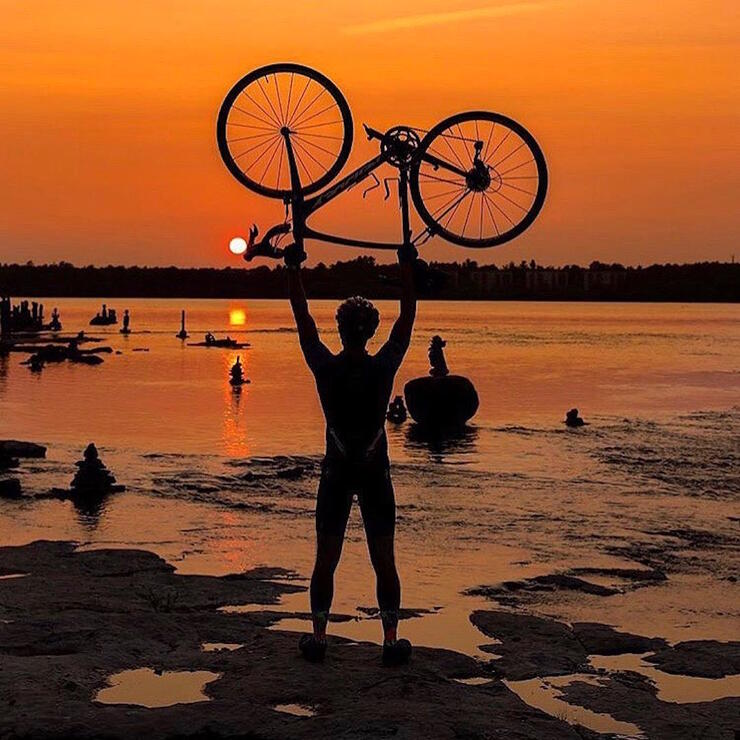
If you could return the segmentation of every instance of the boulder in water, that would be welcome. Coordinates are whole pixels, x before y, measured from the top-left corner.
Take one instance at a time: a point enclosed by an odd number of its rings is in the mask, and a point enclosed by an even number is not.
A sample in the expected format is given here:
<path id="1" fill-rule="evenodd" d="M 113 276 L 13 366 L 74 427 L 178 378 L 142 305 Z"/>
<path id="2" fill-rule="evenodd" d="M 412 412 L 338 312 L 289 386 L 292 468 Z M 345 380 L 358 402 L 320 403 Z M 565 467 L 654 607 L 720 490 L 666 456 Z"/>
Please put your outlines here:
<path id="1" fill-rule="evenodd" d="M 479 404 L 478 395 L 471 381 L 465 377 L 457 375 L 447 375 L 434 377 L 422 377 L 413 379 L 405 385 L 404 394 L 409 413 L 416 422 L 422 425 L 436 428 L 457 427 L 464 425 L 477 411 Z"/>
<path id="2" fill-rule="evenodd" d="M 404 394 L 409 413 L 417 423 L 426 427 L 440 429 L 462 427 L 476 412 L 479 405 L 478 395 L 471 381 L 464 376 L 450 375 L 444 355 L 445 342 L 438 334 L 431 338 L 428 355 L 430 362 L 429 377 L 414 378 L 405 385 Z"/>
<path id="3" fill-rule="evenodd" d="M 16 478 L 8 478 L 4 479 L 0 479 L 0 498 L 13 499 L 20 498 L 22 493 L 20 481 Z"/>

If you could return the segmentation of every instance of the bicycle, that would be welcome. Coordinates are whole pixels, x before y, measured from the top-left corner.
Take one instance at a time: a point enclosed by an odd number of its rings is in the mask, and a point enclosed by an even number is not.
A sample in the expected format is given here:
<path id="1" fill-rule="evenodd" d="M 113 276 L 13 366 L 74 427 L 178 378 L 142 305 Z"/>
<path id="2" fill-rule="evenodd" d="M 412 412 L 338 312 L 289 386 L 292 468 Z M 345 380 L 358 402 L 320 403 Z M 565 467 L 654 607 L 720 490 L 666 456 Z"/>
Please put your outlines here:
<path id="1" fill-rule="evenodd" d="M 456 245 L 475 248 L 498 246 L 515 238 L 532 224 L 544 204 L 548 180 L 545 158 L 535 139 L 521 124 L 499 113 L 473 110 L 448 117 L 429 130 L 398 125 L 382 133 L 364 124 L 368 140 L 379 140 L 380 153 L 329 186 L 348 160 L 353 140 L 353 123 L 348 103 L 336 85 L 323 74 L 300 64 L 276 63 L 252 71 L 234 84 L 222 103 L 217 120 L 217 143 L 227 169 L 240 183 L 256 193 L 285 201 L 286 221 L 270 228 L 259 243 L 257 226 L 252 227 L 243 257 L 248 261 L 257 256 L 280 256 L 284 251 L 277 246 L 289 232 L 302 252 L 305 239 L 363 248 L 396 250 L 424 243 L 437 235 Z M 307 218 L 334 199 L 371 176 L 375 182 L 363 194 L 381 184 L 374 171 L 385 163 L 397 168 L 402 241 L 398 243 L 370 241 L 320 232 L 308 226 Z M 414 236 L 410 226 L 409 195 L 425 228 Z"/>

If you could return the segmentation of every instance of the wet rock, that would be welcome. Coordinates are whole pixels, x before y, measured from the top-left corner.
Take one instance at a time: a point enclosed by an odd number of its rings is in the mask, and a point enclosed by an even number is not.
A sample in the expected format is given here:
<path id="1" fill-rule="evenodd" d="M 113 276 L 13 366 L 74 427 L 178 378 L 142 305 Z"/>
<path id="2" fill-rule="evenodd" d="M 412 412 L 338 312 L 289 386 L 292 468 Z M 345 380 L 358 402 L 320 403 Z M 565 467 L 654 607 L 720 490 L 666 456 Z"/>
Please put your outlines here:
<path id="1" fill-rule="evenodd" d="M 567 685 L 560 690 L 564 700 L 599 713 L 606 713 L 618 720 L 634 723 L 640 727 L 645 737 L 654 740 L 733 740 L 740 723 L 740 700 L 733 698 L 683 704 L 662 701 L 657 698 L 657 690 L 648 678 L 632 672 L 618 672 L 603 678 L 596 684 L 579 681 Z"/>
<path id="2" fill-rule="evenodd" d="M 77 551 L 71 543 L 37 542 L 23 547 L 0 548 L 0 569 L 30 574 L 3 582 L 0 617 L 14 620 L 0 626 L 0 737 L 152 738 L 209 737 L 313 738 L 317 737 L 484 738 L 571 740 L 597 737 L 528 706 L 498 680 L 482 686 L 466 686 L 453 681 L 452 677 L 481 675 L 481 663 L 456 652 L 419 647 L 409 665 L 388 670 L 381 664 L 379 646 L 333 638 L 326 662 L 319 666 L 304 663 L 298 653 L 295 634 L 266 629 L 260 625 L 261 613 L 226 613 L 220 607 L 236 603 L 276 604 L 281 594 L 303 589 L 291 583 L 263 580 L 249 573 L 227 578 L 179 575 L 157 555 L 135 550 Z M 101 706 L 93 699 L 111 674 L 146 666 L 161 671 L 212 671 L 221 675 L 204 689 L 210 700 L 150 710 L 133 704 Z M 145 591 L 179 593 L 172 611 L 157 610 L 139 594 Z M 316 716 L 298 719 L 273 709 L 288 702 L 319 708 Z M 244 646 L 235 651 L 203 651 L 204 642 L 237 643 Z"/>
<path id="3" fill-rule="evenodd" d="M 585 593 L 600 596 L 610 596 L 621 592 L 617 589 L 590 582 L 580 578 L 566 574 L 547 574 L 517 581 L 508 581 L 488 586 L 478 586 L 465 591 L 467 595 L 481 596 L 498 602 L 503 605 L 515 607 L 541 600 L 543 594 L 555 593 L 561 591 L 571 591 Z"/>
<path id="4" fill-rule="evenodd" d="M 14 440 L 0 440 L 0 455 L 14 457 L 43 458 L 46 454 L 46 447 L 39 444 L 29 442 Z"/>
<path id="5" fill-rule="evenodd" d="M 658 582 L 667 580 L 665 573 L 658 569 L 652 568 L 626 568 L 586 567 L 577 567 L 569 570 L 569 573 L 576 575 L 595 575 L 611 577 L 632 581 L 637 583 L 642 582 Z"/>
<path id="6" fill-rule="evenodd" d="M 709 678 L 721 678 L 729 675 L 740 674 L 740 642 L 721 642 L 710 640 L 698 640 L 678 643 L 671 647 L 667 646 L 651 655 L 645 657 L 645 661 L 654 664 L 661 670 L 667 673 Z"/>
<path id="7" fill-rule="evenodd" d="M 21 498 L 22 493 L 21 484 L 19 479 L 13 478 L 0 479 L 0 498 L 13 499 Z"/>
<path id="8" fill-rule="evenodd" d="M 603 624 L 582 622 L 573 624 L 572 629 L 577 638 L 589 655 L 604 655 L 609 656 L 630 653 L 642 654 L 653 650 L 657 650 L 667 646 L 666 641 L 662 638 L 653 638 L 616 631 L 611 627 Z"/>
<path id="9" fill-rule="evenodd" d="M 665 647 L 667 642 L 660 638 L 651 638 L 620 632 L 607 625 L 592 623 L 576 623 L 572 626 L 554 619 L 504 611 L 474 611 L 470 618 L 472 623 L 486 635 L 501 642 L 483 647 L 485 651 L 502 656 L 493 665 L 507 679 L 517 680 L 533 678 L 539 676 L 552 676 L 591 671 L 588 661 L 588 655 L 619 655 L 627 653 L 641 653 Z"/>
<path id="10" fill-rule="evenodd" d="M 0 470 L 5 470 L 18 467 L 19 466 L 19 462 L 18 458 L 13 457 L 6 455 L 0 454 Z"/>
<path id="11" fill-rule="evenodd" d="M 516 680 L 544 676 L 564 675 L 588 671 L 588 654 L 569 626 L 564 623 L 531 615 L 499 611 L 473 611 L 470 621 L 487 636 L 498 640 L 502 643 L 486 646 L 487 651 L 500 655 L 500 659 L 495 661 L 495 667 L 505 678 Z"/>

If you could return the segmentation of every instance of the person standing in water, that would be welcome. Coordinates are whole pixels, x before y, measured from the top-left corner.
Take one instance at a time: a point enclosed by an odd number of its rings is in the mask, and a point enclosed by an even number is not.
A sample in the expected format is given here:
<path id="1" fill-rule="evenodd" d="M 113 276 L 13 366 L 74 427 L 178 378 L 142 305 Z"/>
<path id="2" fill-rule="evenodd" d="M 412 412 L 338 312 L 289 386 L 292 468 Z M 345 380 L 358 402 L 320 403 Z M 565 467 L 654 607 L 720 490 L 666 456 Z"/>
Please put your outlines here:
<path id="1" fill-rule="evenodd" d="M 326 421 L 326 451 L 317 495 L 316 514 L 317 549 L 310 589 L 313 634 L 301 636 L 299 646 L 304 656 L 313 663 L 323 660 L 326 650 L 326 634 L 334 587 L 334 574 L 340 558 L 353 495 L 357 494 L 364 525 L 370 557 L 376 576 L 377 596 L 383 628 L 383 664 L 390 665 L 407 662 L 411 652 L 411 642 L 397 637 L 400 603 L 400 583 L 394 556 L 395 505 L 385 429 L 385 419 L 395 377 L 410 343 L 416 311 L 416 298 L 413 271 L 418 252 L 412 247 L 398 251 L 402 289 L 399 315 L 385 343 L 374 356 L 367 352 L 366 345 L 379 325 L 379 313 L 372 303 L 360 297 L 351 298 L 340 304 L 336 316 L 343 351 L 333 354 L 321 341 L 315 322 L 310 313 L 300 273 L 300 264 L 307 256 L 295 244 L 284 251 L 289 278 L 290 300 L 304 357 L 315 378 L 318 393 Z"/>

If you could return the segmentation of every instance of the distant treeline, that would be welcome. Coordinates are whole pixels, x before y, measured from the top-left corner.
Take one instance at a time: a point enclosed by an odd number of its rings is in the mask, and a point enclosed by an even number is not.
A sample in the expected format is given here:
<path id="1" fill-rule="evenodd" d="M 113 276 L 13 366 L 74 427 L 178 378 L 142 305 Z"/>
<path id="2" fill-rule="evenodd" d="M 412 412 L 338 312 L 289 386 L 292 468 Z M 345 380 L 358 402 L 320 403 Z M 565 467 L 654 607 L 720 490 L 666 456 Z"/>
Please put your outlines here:
<path id="1" fill-rule="evenodd" d="M 740 264 L 712 262 L 631 267 L 595 262 L 587 267 L 572 265 L 556 268 L 539 266 L 534 261 L 502 266 L 482 265 L 467 259 L 464 263 L 431 263 L 438 277 L 437 286 L 428 297 L 438 299 L 503 300 L 588 300 L 737 302 L 740 298 Z M 63 262 L 57 264 L 0 264 L 0 294 L 35 297 L 278 298 L 286 296 L 286 277 L 282 265 L 219 269 L 209 268 L 95 266 L 79 267 Z M 308 294 L 317 298 L 341 298 L 358 294 L 373 298 L 394 298 L 397 294 L 397 265 L 376 264 L 373 257 L 362 256 L 328 266 L 322 264 L 303 270 Z"/>

